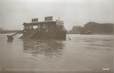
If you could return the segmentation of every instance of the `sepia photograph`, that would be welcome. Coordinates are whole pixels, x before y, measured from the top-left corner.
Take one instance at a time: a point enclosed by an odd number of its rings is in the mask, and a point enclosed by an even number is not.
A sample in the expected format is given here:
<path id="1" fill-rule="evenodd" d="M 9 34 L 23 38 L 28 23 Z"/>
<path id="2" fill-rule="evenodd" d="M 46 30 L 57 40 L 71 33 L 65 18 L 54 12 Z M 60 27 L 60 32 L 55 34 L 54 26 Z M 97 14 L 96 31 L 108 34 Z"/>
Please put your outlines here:
<path id="1" fill-rule="evenodd" d="M 114 0 L 0 0 L 0 73 L 114 73 Z"/>

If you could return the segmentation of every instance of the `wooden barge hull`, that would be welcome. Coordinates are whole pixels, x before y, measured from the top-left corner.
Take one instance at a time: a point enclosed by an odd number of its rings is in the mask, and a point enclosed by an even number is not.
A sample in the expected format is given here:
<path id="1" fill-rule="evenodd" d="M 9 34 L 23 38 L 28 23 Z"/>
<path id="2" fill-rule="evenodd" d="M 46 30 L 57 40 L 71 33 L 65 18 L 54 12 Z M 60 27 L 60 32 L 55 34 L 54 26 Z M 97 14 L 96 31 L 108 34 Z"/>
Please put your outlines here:
<path id="1" fill-rule="evenodd" d="M 59 33 L 55 32 L 51 33 L 53 32 L 50 33 L 46 32 L 27 32 L 23 33 L 23 38 L 26 39 L 31 39 L 42 40 L 40 39 L 45 40 L 51 39 L 60 40 L 66 40 L 66 32 L 65 31 L 63 32 L 57 32 Z"/>

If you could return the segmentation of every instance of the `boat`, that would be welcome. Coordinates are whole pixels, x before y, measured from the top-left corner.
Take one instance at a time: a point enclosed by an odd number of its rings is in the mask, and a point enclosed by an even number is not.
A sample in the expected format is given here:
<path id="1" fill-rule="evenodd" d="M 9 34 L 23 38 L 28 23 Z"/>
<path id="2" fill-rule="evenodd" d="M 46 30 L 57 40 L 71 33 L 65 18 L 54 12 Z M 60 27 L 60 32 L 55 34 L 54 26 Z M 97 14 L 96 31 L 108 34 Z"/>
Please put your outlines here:
<path id="1" fill-rule="evenodd" d="M 7 41 L 11 42 L 12 40 L 13 42 L 13 38 L 14 39 L 12 35 L 7 35 Z"/>
<path id="2" fill-rule="evenodd" d="M 53 20 L 53 17 L 51 16 L 47 16 L 49 17 L 45 17 L 44 21 L 38 21 L 38 18 L 36 18 L 32 19 L 32 22 L 28 23 L 23 23 L 24 27 L 23 34 L 23 38 L 28 39 L 33 39 L 42 40 L 40 39 L 44 40 L 51 39 L 61 40 L 65 40 L 66 38 L 66 30 L 65 30 L 63 21 L 59 20 Z"/>

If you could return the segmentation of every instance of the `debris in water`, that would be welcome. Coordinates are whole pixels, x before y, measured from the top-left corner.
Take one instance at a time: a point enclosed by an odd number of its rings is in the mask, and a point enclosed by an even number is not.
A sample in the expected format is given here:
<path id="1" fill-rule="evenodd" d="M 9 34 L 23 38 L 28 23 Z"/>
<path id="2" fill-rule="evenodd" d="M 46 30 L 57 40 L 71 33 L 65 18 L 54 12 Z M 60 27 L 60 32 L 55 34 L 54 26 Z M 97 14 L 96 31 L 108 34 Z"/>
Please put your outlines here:
<path id="1" fill-rule="evenodd" d="M 105 71 L 109 71 L 111 69 L 107 67 L 103 67 L 102 70 Z"/>

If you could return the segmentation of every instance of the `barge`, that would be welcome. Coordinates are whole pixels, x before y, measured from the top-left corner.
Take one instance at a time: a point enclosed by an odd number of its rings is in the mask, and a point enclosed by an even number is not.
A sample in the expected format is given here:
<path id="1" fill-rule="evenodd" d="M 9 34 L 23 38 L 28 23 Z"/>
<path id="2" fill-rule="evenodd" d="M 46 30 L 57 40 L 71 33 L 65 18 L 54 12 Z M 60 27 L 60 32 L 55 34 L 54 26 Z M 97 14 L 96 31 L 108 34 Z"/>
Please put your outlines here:
<path id="1" fill-rule="evenodd" d="M 24 23 L 23 26 L 24 24 L 23 37 L 23 38 L 28 39 L 38 39 L 36 40 L 45 39 L 43 40 L 48 39 L 52 39 L 61 40 L 65 40 L 66 38 L 66 31 L 64 27 L 64 22 L 60 20 L 53 20 L 53 17 L 51 16 L 47 16 L 49 17 L 45 17 L 44 21 L 38 21 L 38 18 L 36 18 L 32 19 L 32 22 L 28 23 Z"/>

